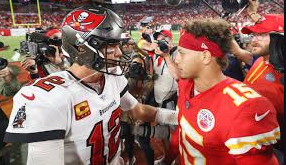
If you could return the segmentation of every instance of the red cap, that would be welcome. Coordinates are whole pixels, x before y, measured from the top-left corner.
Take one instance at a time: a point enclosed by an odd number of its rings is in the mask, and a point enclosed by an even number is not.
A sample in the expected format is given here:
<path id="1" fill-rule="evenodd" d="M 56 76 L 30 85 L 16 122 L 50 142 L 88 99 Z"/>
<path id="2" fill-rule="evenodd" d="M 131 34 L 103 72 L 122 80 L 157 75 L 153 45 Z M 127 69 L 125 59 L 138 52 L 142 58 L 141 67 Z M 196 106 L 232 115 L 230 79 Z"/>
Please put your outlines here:
<path id="1" fill-rule="evenodd" d="M 256 33 L 262 33 L 279 32 L 284 32 L 284 14 L 267 14 L 263 16 L 262 15 L 261 21 L 252 26 L 246 26 L 242 28 L 241 32 L 245 34 Z"/>
<path id="2" fill-rule="evenodd" d="M 166 30 L 161 30 L 160 33 L 161 34 L 165 36 L 165 37 L 169 37 L 172 41 L 173 36 L 171 32 L 172 31 Z"/>
<path id="3" fill-rule="evenodd" d="M 51 29 L 53 30 L 48 30 L 50 31 L 46 32 L 45 36 L 47 37 L 50 37 L 55 34 L 60 32 L 60 30 L 58 29 Z"/>

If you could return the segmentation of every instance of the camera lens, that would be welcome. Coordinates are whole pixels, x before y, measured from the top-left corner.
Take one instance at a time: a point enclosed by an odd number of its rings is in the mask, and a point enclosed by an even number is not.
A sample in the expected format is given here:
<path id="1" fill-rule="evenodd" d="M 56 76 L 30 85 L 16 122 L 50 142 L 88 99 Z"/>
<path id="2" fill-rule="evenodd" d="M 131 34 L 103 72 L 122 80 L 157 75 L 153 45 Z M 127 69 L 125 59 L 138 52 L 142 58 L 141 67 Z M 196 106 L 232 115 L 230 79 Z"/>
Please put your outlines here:
<path id="1" fill-rule="evenodd" d="M 0 70 L 1 70 L 7 67 L 8 63 L 9 62 L 5 59 L 0 57 Z"/>
<path id="2" fill-rule="evenodd" d="M 158 43 L 158 45 L 161 51 L 165 53 L 167 53 L 169 49 L 167 43 L 167 41 L 161 40 L 159 40 Z"/>
<path id="3" fill-rule="evenodd" d="M 53 46 L 48 46 L 46 50 L 45 51 L 45 55 L 49 57 L 54 57 L 56 53 L 56 48 L 52 47 Z"/>

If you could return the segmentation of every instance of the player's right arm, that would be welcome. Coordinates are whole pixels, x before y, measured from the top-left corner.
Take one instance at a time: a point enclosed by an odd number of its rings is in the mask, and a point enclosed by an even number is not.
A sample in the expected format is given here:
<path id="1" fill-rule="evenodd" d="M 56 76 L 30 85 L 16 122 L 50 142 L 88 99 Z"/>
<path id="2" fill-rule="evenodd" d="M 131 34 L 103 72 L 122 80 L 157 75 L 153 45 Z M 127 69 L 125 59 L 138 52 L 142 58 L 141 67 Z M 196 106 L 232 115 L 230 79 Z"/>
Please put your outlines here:
<path id="1" fill-rule="evenodd" d="M 13 109 L 10 117 L 9 124 L 6 130 L 4 141 L 14 143 L 29 143 L 28 158 L 28 164 L 46 165 L 47 164 L 63 165 L 64 155 L 63 148 L 65 135 L 68 130 L 69 116 L 69 109 L 71 104 L 67 98 L 63 98 L 63 90 L 50 82 L 58 83 L 62 81 L 57 77 L 59 79 L 50 79 L 49 81 L 45 81 L 45 79 L 41 79 L 32 84 L 33 85 L 23 87 L 13 98 Z M 41 161 L 36 163 L 35 161 Z M 35 152 L 40 151 L 42 152 Z"/>

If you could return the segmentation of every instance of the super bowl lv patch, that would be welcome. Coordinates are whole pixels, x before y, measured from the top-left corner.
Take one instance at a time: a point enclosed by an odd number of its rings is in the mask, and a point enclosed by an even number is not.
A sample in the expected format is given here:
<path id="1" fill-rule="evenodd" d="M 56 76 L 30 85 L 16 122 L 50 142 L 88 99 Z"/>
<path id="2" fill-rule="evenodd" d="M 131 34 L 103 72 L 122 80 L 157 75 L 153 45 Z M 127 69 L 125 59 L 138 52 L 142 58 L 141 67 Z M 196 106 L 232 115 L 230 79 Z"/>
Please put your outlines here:
<path id="1" fill-rule="evenodd" d="M 12 124 L 13 126 L 13 128 L 24 128 L 23 124 L 24 122 L 25 120 L 26 122 L 26 111 L 25 113 L 26 109 L 25 106 L 27 105 L 24 105 L 20 108 L 19 109 L 16 115 Z"/>

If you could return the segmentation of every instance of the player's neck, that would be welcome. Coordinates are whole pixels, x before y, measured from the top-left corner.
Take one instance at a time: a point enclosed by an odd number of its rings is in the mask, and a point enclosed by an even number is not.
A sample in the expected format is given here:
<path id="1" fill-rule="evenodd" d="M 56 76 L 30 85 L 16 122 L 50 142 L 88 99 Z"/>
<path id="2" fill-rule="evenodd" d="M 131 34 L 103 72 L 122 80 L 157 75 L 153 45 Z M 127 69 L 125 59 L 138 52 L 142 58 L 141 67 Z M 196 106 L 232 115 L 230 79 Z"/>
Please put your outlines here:
<path id="1" fill-rule="evenodd" d="M 226 77 L 221 71 L 216 73 L 211 72 L 207 74 L 199 76 L 198 78 L 194 78 L 194 84 L 195 90 L 197 90 L 199 92 L 203 92 L 209 89 L 217 84 L 223 80 L 227 78 Z"/>
<path id="2" fill-rule="evenodd" d="M 88 83 L 95 83 L 99 81 L 102 77 L 103 73 L 95 71 L 95 70 L 90 69 L 85 66 L 81 66 L 77 64 L 73 64 L 68 70 L 74 74 L 77 78 L 82 79 L 83 79 L 83 82 Z"/>

